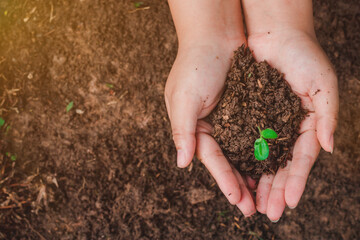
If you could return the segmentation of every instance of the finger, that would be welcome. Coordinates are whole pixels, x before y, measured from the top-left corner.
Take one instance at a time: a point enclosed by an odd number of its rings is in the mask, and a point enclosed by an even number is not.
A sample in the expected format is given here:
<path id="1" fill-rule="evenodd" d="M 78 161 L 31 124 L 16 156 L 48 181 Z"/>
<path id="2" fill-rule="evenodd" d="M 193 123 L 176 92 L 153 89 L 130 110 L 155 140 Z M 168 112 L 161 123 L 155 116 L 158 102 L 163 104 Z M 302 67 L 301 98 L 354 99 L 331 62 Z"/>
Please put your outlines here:
<path id="1" fill-rule="evenodd" d="M 316 117 L 316 121 L 317 137 L 320 143 L 324 150 L 332 153 L 334 145 L 334 139 L 333 135 L 337 124 L 337 118 L 339 102 L 338 97 L 337 84 L 337 80 L 335 75 L 332 69 L 329 64 L 329 68 L 322 74 L 317 82 L 318 83 L 316 87 L 312 89 L 310 95 L 312 99 L 314 105 Z"/>
<path id="2" fill-rule="evenodd" d="M 242 213 L 243 213 L 245 217 L 249 217 L 256 213 L 256 209 L 253 197 L 251 193 L 247 187 L 244 180 L 238 171 L 233 168 L 233 171 L 237 179 L 240 186 L 241 192 L 241 198 L 240 202 L 236 204 L 236 205 Z"/>
<path id="3" fill-rule="evenodd" d="M 288 176 L 291 163 L 291 161 L 288 161 L 287 166 L 284 168 L 280 168 L 275 175 L 271 190 L 269 195 L 268 204 L 267 208 L 266 213 L 269 219 L 273 222 L 277 222 L 280 218 L 285 208 L 285 187 L 286 181 Z"/>
<path id="4" fill-rule="evenodd" d="M 185 94 L 173 94 L 171 101 L 170 108 L 170 116 L 172 131 L 173 138 L 177 151 L 177 163 L 178 167 L 184 168 L 190 164 L 194 155 L 196 145 L 195 134 L 198 115 L 199 111 L 201 108 L 201 100 L 190 97 Z"/>
<path id="5" fill-rule="evenodd" d="M 203 120 L 198 120 L 196 129 L 196 133 L 205 133 L 210 135 L 211 134 L 213 129 L 211 124 L 210 124 L 207 122 Z"/>
<path id="6" fill-rule="evenodd" d="M 203 132 L 198 132 L 196 135 L 196 139 L 197 143 L 196 152 L 197 156 L 206 167 L 214 178 L 218 185 L 220 189 L 227 198 L 232 205 L 237 204 L 241 199 L 241 194 L 240 187 L 238 181 L 233 172 L 231 166 L 223 154 L 220 148 L 214 139 L 209 135 Z"/>
<path id="7" fill-rule="evenodd" d="M 307 131 L 311 130 L 315 131 L 316 129 L 316 117 L 314 112 L 310 113 L 307 113 L 304 120 L 302 121 L 300 125 L 299 134 L 301 134 Z"/>
<path id="8" fill-rule="evenodd" d="M 306 182 L 311 169 L 319 153 L 320 149 L 320 145 L 317 139 L 316 134 L 314 130 L 310 131 L 307 131 L 300 135 L 295 144 L 294 149 L 292 163 L 289 173 L 285 188 L 285 200 L 287 205 L 291 208 L 295 208 L 297 205 L 305 188 Z"/>
<path id="9" fill-rule="evenodd" d="M 269 196 L 274 178 L 274 175 L 265 175 L 264 173 L 260 179 L 257 189 L 256 196 L 256 207 L 258 211 L 264 214 L 266 214 L 267 207 L 268 201 Z"/>
<path id="10" fill-rule="evenodd" d="M 246 176 L 246 181 L 249 188 L 254 191 L 255 189 L 256 191 L 256 180 L 252 179 L 250 176 Z"/>

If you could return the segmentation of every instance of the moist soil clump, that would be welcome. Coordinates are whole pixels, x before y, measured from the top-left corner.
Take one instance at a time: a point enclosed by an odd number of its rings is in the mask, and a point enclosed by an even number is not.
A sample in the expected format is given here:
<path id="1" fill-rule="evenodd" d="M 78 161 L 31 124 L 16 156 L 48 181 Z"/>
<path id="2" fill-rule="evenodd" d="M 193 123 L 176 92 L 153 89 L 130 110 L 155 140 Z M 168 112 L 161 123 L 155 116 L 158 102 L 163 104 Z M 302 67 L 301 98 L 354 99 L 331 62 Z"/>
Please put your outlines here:
<path id="1" fill-rule="evenodd" d="M 292 159 L 292 148 L 298 136 L 299 125 L 306 115 L 306 111 L 301 108 L 301 100 L 291 89 L 281 74 L 277 69 L 273 68 L 265 61 L 258 63 L 254 58 L 250 50 L 243 45 L 235 52 L 232 65 L 226 80 L 226 88 L 222 97 L 218 105 L 210 116 L 210 120 L 214 127 L 213 135 L 227 158 L 232 162 L 239 171 L 248 175 L 255 179 L 259 179 L 262 174 L 275 173 L 279 167 L 285 167 L 287 160 Z M 254 153 L 254 143 L 256 139 L 260 137 L 258 126 L 262 129 L 270 128 L 276 131 L 278 135 L 278 139 L 268 139 L 269 149 L 269 156 L 266 160 L 260 161 L 255 158 Z"/>

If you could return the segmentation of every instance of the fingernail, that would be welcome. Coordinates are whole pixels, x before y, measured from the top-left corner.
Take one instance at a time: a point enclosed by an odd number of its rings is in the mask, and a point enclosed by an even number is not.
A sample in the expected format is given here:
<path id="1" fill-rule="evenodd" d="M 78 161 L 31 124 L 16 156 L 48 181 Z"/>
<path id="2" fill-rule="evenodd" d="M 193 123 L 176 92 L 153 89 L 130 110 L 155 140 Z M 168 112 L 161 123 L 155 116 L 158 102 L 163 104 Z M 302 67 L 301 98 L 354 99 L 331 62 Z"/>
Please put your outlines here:
<path id="1" fill-rule="evenodd" d="M 272 223 L 277 223 L 280 219 L 280 218 L 276 220 L 275 221 L 271 220 Z"/>
<path id="2" fill-rule="evenodd" d="M 185 160 L 186 162 L 185 155 L 185 154 L 183 150 L 179 149 L 178 151 L 177 149 L 177 166 L 181 168 L 183 168 L 185 165 Z"/>
<path id="3" fill-rule="evenodd" d="M 333 133 L 330 137 L 329 143 L 330 145 L 331 154 L 333 154 L 334 144 L 334 138 Z"/>
<path id="4" fill-rule="evenodd" d="M 291 209 L 295 209 L 296 207 L 296 205 L 292 207 L 290 206 L 288 206 L 290 210 Z"/>

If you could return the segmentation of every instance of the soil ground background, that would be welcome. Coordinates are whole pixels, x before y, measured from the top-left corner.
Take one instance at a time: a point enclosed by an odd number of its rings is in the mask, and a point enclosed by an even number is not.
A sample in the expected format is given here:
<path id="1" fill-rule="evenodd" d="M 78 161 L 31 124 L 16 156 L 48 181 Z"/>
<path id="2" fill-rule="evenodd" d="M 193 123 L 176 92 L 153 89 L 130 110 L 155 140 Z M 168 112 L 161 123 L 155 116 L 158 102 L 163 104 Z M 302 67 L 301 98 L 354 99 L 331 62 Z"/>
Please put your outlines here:
<path id="1" fill-rule="evenodd" d="M 177 38 L 166 1 L 144 1 L 146 9 L 135 11 L 134 2 L 122 0 L 81 0 L 35 1 L 0 0 L 0 116 L 7 121 L 0 134 L 0 238 L 5 239 L 356 239 L 360 237 L 360 193 L 359 189 L 360 137 L 360 59 L 360 7 L 357 0 L 314 1 L 315 26 L 319 40 L 335 67 L 339 78 L 340 100 L 339 124 L 335 137 L 335 150 L 332 155 L 322 152 L 312 171 L 304 194 L 298 207 L 294 210 L 286 209 L 280 221 L 276 225 L 260 214 L 247 220 L 224 198 L 203 166 L 196 160 L 190 168 L 182 170 L 176 168 L 175 153 L 163 98 L 164 85 L 177 51 Z M 75 106 L 67 113 L 65 108 L 72 100 Z M 6 152 L 17 156 L 13 162 Z"/>

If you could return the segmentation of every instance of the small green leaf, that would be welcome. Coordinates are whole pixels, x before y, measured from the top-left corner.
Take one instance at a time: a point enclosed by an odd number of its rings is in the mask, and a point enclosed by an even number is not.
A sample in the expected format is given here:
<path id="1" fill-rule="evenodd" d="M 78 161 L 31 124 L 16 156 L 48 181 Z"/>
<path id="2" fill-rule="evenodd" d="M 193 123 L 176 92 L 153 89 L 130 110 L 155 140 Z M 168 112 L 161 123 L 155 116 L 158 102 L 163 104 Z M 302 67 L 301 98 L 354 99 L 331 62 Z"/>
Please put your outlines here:
<path id="1" fill-rule="evenodd" d="M 249 73 L 248 76 L 249 79 L 252 75 L 252 73 Z"/>
<path id="2" fill-rule="evenodd" d="M 256 140 L 254 144 L 254 154 L 256 159 L 261 161 L 266 159 L 268 157 L 269 153 L 269 149 L 268 144 L 266 140 L 262 138 L 260 138 Z"/>
<path id="3" fill-rule="evenodd" d="M 223 216 L 221 217 L 225 216 L 226 212 L 227 213 L 226 209 L 225 211 L 218 212 L 219 216 Z"/>
<path id="4" fill-rule="evenodd" d="M 0 117 L 0 127 L 1 127 L 5 124 L 5 120 L 4 119 Z"/>
<path id="5" fill-rule="evenodd" d="M 73 108 L 74 102 L 72 101 L 67 105 L 66 110 L 66 112 L 68 112 Z"/>
<path id="6" fill-rule="evenodd" d="M 8 152 L 6 152 L 5 155 L 9 157 L 10 157 L 11 154 Z"/>
<path id="7" fill-rule="evenodd" d="M 5 135 L 7 135 L 9 131 L 11 128 L 11 127 L 12 126 L 8 125 L 5 130 Z"/>
<path id="8" fill-rule="evenodd" d="M 111 89 L 114 87 L 113 84 L 106 83 L 106 86 Z"/>
<path id="9" fill-rule="evenodd" d="M 134 4 L 135 8 L 137 8 L 141 7 L 144 3 L 145 2 L 135 2 Z"/>
<path id="10" fill-rule="evenodd" d="M 278 137 L 277 133 L 273 130 L 269 128 L 261 131 L 261 136 L 266 139 L 276 139 Z"/>
<path id="11" fill-rule="evenodd" d="M 9 158 L 13 161 L 16 161 L 17 158 L 16 155 L 13 155 Z"/>

